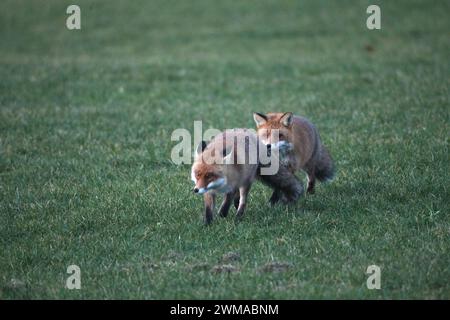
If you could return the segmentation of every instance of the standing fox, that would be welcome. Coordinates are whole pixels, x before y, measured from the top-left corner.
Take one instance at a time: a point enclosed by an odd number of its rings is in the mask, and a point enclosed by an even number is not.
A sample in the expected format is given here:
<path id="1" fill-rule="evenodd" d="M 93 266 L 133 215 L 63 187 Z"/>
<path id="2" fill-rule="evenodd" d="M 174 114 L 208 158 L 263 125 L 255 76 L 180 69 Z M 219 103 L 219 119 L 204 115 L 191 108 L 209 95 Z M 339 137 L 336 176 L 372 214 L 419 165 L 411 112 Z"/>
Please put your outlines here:
<path id="1" fill-rule="evenodd" d="M 288 202 L 296 201 L 303 192 L 303 187 L 298 179 L 285 167 L 278 164 L 278 158 L 273 156 L 267 146 L 261 143 L 255 133 L 246 129 L 232 129 L 221 133 L 214 137 L 209 144 L 203 141 L 198 145 L 195 159 L 191 172 L 191 178 L 195 184 L 194 193 L 203 194 L 205 207 L 205 221 L 208 225 L 212 221 L 216 195 L 218 193 L 224 193 L 224 198 L 218 214 L 222 217 L 226 217 L 233 201 L 237 211 L 237 219 L 242 217 L 246 206 L 248 193 L 254 180 L 258 178 L 282 194 Z M 263 156 L 271 153 L 269 160 L 273 161 L 269 165 L 275 164 L 275 170 L 270 174 L 263 174 L 261 170 L 267 169 L 267 163 L 261 165 Z"/>
<path id="2" fill-rule="evenodd" d="M 300 169 L 306 171 L 308 178 L 308 183 L 307 192 L 313 195 L 316 178 L 320 181 L 325 181 L 333 179 L 335 173 L 335 169 L 333 161 L 329 153 L 322 143 L 317 129 L 312 123 L 303 117 L 295 116 L 290 112 L 284 113 L 269 113 L 265 115 L 260 113 L 254 113 L 254 120 L 257 126 L 257 133 L 261 141 L 272 148 L 279 148 L 284 163 L 293 174 Z M 276 189 L 270 201 L 275 203 L 280 197 L 280 193 Z"/>

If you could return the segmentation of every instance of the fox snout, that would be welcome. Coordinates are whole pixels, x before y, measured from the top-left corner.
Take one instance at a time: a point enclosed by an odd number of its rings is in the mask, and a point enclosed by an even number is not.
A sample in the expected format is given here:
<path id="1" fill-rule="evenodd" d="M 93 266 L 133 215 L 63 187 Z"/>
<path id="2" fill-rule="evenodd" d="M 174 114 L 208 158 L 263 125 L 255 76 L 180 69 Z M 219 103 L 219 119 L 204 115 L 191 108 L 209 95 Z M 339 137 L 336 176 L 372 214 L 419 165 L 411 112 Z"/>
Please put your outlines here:
<path id="1" fill-rule="evenodd" d="M 278 141 L 274 143 L 273 143 L 270 145 L 271 149 L 279 149 L 281 153 L 289 151 L 293 149 L 293 147 L 292 143 L 289 142 L 284 140 L 280 140 L 282 141 Z"/>
<path id="2" fill-rule="evenodd" d="M 266 144 L 267 151 L 267 155 L 270 156 L 271 156 L 272 152 L 276 152 L 275 151 L 279 152 L 279 154 L 284 155 L 290 151 L 293 150 L 293 144 L 284 140 L 283 140 L 275 143 L 270 143 Z"/>
<path id="3" fill-rule="evenodd" d="M 206 188 L 202 188 L 194 187 L 193 192 L 197 194 L 202 194 L 208 191 Z"/>
<path id="4" fill-rule="evenodd" d="M 220 178 L 208 183 L 209 184 L 205 187 L 202 187 L 200 188 L 194 185 L 193 192 L 197 194 L 202 194 L 207 192 L 211 190 L 215 190 L 221 192 L 225 191 L 223 190 L 222 190 L 226 185 L 226 179 L 224 178 Z"/>

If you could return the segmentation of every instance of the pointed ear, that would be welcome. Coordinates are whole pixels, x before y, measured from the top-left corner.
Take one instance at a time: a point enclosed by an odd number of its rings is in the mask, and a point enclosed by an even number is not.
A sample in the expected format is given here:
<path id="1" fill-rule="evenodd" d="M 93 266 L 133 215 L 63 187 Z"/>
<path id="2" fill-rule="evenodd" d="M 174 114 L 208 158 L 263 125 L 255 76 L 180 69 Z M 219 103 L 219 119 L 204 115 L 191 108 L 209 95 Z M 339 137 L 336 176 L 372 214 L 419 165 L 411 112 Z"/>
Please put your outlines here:
<path id="1" fill-rule="evenodd" d="M 197 147 L 196 152 L 197 155 L 201 154 L 205 148 L 206 148 L 207 144 L 206 142 L 202 140 Z"/>
<path id="2" fill-rule="evenodd" d="M 223 149 L 223 163 L 232 163 L 233 155 L 233 149 L 232 147 L 228 147 L 228 148 Z"/>
<path id="3" fill-rule="evenodd" d="M 286 127 L 290 127 L 292 125 L 293 117 L 293 113 L 291 112 L 285 112 L 280 119 L 280 123 L 281 123 Z"/>
<path id="4" fill-rule="evenodd" d="M 258 127 L 262 125 L 266 122 L 267 122 L 267 116 L 263 114 L 259 113 L 253 113 L 253 117 L 255 122 L 257 126 Z"/>

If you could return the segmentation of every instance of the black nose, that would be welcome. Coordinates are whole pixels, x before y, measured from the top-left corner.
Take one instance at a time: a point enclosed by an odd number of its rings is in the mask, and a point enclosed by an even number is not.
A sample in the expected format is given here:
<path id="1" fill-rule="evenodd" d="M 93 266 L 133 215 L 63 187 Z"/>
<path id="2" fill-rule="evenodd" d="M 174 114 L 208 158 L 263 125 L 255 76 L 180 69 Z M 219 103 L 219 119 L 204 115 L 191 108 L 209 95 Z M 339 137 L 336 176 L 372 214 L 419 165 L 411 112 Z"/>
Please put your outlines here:
<path id="1" fill-rule="evenodd" d="M 195 187 L 194 190 L 193 188 L 194 193 L 198 193 L 199 191 L 199 189 Z"/>

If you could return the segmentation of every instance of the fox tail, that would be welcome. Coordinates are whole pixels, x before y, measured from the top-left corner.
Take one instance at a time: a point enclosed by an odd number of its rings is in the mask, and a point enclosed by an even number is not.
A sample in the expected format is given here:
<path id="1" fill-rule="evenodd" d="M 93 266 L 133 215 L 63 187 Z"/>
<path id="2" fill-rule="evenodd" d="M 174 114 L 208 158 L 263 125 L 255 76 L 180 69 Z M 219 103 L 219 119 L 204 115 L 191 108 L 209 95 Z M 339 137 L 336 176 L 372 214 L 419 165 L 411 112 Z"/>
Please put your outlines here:
<path id="1" fill-rule="evenodd" d="M 329 153 L 327 149 L 322 145 L 320 151 L 319 159 L 315 167 L 315 175 L 318 180 L 322 182 L 331 181 L 335 176 L 335 167 L 334 162 Z"/>

